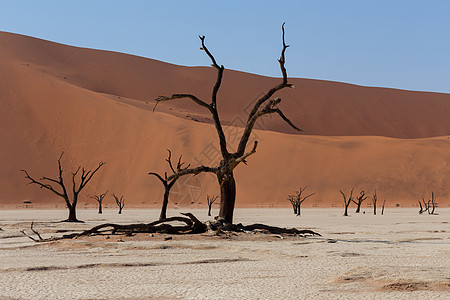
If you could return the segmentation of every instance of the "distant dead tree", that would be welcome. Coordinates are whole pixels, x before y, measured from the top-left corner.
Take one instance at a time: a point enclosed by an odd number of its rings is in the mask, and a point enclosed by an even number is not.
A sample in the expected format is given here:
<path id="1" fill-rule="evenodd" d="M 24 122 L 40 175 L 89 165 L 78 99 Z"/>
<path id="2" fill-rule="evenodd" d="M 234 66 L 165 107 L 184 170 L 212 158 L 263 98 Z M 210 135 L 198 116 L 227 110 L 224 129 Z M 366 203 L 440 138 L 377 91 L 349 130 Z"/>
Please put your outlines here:
<path id="1" fill-rule="evenodd" d="M 421 214 L 426 211 L 429 213 L 427 214 L 435 214 L 435 210 L 437 206 L 436 198 L 434 192 L 432 192 L 431 199 L 430 198 L 427 202 L 422 196 L 422 199 L 423 207 L 420 201 L 418 201 L 420 207 L 419 214 Z"/>
<path id="2" fill-rule="evenodd" d="M 377 194 L 376 190 L 375 190 L 373 195 L 372 198 L 373 210 L 375 216 L 377 213 Z"/>
<path id="3" fill-rule="evenodd" d="M 166 219 L 167 215 L 167 208 L 169 199 L 170 191 L 173 186 L 176 182 L 181 176 L 181 172 L 186 171 L 190 167 L 189 163 L 186 167 L 183 167 L 184 163 L 181 161 L 182 157 L 180 154 L 177 164 L 175 169 L 171 161 L 171 155 L 172 155 L 171 151 L 167 149 L 168 153 L 168 157 L 166 160 L 172 172 L 172 174 L 169 179 L 167 172 L 164 173 L 164 177 L 154 172 L 150 172 L 147 174 L 157 177 L 161 182 L 164 186 L 165 189 L 162 206 L 159 219 L 160 220 Z"/>
<path id="4" fill-rule="evenodd" d="M 384 215 L 385 206 L 386 200 L 383 201 L 381 216 L 382 215 Z"/>
<path id="5" fill-rule="evenodd" d="M 107 194 L 108 191 L 107 191 L 104 193 L 99 195 L 95 195 L 91 197 L 91 198 L 95 199 L 98 203 L 98 214 L 102 214 L 102 204 L 103 200 Z"/>
<path id="6" fill-rule="evenodd" d="M 291 204 L 292 205 L 294 214 L 297 215 L 297 210 L 298 208 L 296 199 L 297 199 L 295 195 L 291 194 L 292 195 L 288 195 L 287 200 L 288 198 L 288 202 L 289 200 Z"/>
<path id="7" fill-rule="evenodd" d="M 363 189 L 360 193 L 360 195 L 356 197 L 356 200 L 352 199 L 352 202 L 356 204 L 357 206 L 355 213 L 360 213 L 361 205 L 367 198 L 367 197 L 364 190 Z"/>
<path id="8" fill-rule="evenodd" d="M 252 147 L 247 153 L 246 150 L 252 131 L 257 120 L 264 115 L 277 114 L 290 126 L 296 130 L 300 130 L 289 120 L 277 106 L 281 102 L 281 98 L 271 98 L 275 93 L 285 88 L 293 88 L 292 84 L 288 83 L 287 72 L 285 66 L 285 51 L 290 46 L 285 43 L 285 31 L 283 22 L 282 29 L 282 46 L 281 55 L 278 60 L 283 77 L 280 83 L 275 85 L 260 98 L 256 102 L 250 112 L 237 148 L 236 152 L 230 152 L 228 148 L 226 137 L 224 133 L 217 108 L 217 96 L 220 89 L 225 68 L 217 63 L 214 57 L 205 44 L 205 36 L 199 36 L 201 43 L 201 48 L 207 55 L 210 59 L 213 67 L 217 70 L 217 78 L 212 91 L 211 102 L 208 103 L 191 94 L 173 94 L 170 96 L 159 96 L 156 100 L 155 107 L 160 102 L 178 99 L 189 99 L 208 110 L 211 114 L 218 137 L 222 159 L 217 166 L 213 167 L 203 166 L 184 170 L 168 177 L 167 182 L 183 175 L 207 172 L 216 174 L 220 188 L 220 207 L 218 219 L 221 223 L 232 224 L 236 197 L 236 184 L 234 176 L 234 170 L 238 165 L 242 163 L 246 164 L 246 159 L 251 155 L 255 153 L 258 144 L 255 140 Z"/>
<path id="9" fill-rule="evenodd" d="M 420 209 L 419 210 L 419 214 L 421 214 L 426 211 L 428 211 L 428 202 L 427 204 L 422 196 L 422 200 L 424 205 L 423 206 L 420 200 L 418 200 L 418 201 Z"/>
<path id="10" fill-rule="evenodd" d="M 300 187 L 298 191 L 294 191 L 296 192 L 292 195 L 290 195 L 289 194 L 288 199 L 293 207 L 294 213 L 295 214 L 298 216 L 302 215 L 301 214 L 301 206 L 304 201 L 308 198 L 314 195 L 315 195 L 315 192 L 305 196 L 304 194 L 303 194 L 307 188 L 307 186 L 303 187 Z"/>
<path id="11" fill-rule="evenodd" d="M 29 184 L 34 184 L 51 191 L 60 197 L 63 198 L 69 211 L 69 215 L 65 222 L 80 222 L 76 216 L 76 206 L 78 202 L 79 195 L 83 188 L 87 185 L 94 175 L 105 163 L 101 161 L 93 171 L 87 170 L 83 167 L 78 167 L 76 171 L 71 173 L 72 181 L 72 197 L 69 197 L 68 189 L 63 177 L 63 170 L 61 160 L 64 152 L 62 152 L 58 160 L 58 178 L 43 177 L 38 180 L 31 177 L 27 171 L 22 169 L 21 171 L 25 173 L 25 178 L 30 180 Z M 80 174 L 78 181 L 77 179 L 77 175 Z"/>
<path id="12" fill-rule="evenodd" d="M 213 203 L 217 200 L 219 196 L 217 195 L 213 196 L 207 195 L 208 212 L 208 216 L 211 216 L 211 211 Z"/>
<path id="13" fill-rule="evenodd" d="M 435 214 L 435 209 L 437 206 L 437 204 L 434 192 L 432 192 L 432 196 L 430 200 L 431 201 L 431 205 L 432 209 L 430 213 L 431 214 Z M 429 206 L 430 208 L 430 203 Z"/>
<path id="14" fill-rule="evenodd" d="M 120 198 L 113 193 L 111 195 L 113 196 L 117 205 L 119 209 L 118 214 L 122 214 L 122 210 L 123 210 L 125 204 L 125 200 L 123 195 L 121 196 L 120 197 Z"/>
<path id="15" fill-rule="evenodd" d="M 344 205 L 345 209 L 344 212 L 344 216 L 348 216 L 348 208 L 351 202 L 353 202 L 353 194 L 354 188 L 352 188 L 350 194 L 348 198 L 347 197 L 345 193 L 341 190 L 340 191 L 341 195 L 342 194 L 344 201 Z"/>

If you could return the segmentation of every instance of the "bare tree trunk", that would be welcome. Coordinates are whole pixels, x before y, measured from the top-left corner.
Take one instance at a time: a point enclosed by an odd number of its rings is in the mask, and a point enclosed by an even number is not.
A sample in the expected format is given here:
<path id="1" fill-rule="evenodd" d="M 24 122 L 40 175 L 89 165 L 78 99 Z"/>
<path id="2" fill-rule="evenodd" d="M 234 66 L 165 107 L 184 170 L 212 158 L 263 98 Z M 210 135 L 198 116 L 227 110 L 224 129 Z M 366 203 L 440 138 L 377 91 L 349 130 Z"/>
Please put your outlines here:
<path id="1" fill-rule="evenodd" d="M 384 215 L 384 212 L 386 200 L 384 200 L 383 203 L 382 208 L 381 215 Z"/>
<path id="2" fill-rule="evenodd" d="M 345 204 L 344 216 L 348 216 L 348 206 L 349 205 Z"/>
<path id="3" fill-rule="evenodd" d="M 300 216 L 301 214 L 301 203 L 299 202 L 297 206 L 297 216 Z"/>
<path id="4" fill-rule="evenodd" d="M 171 186 L 169 185 L 165 185 L 165 189 L 162 206 L 161 209 L 159 220 L 162 220 L 167 218 L 167 209 L 169 197 L 170 191 Z"/>
<path id="5" fill-rule="evenodd" d="M 66 222 L 81 222 L 77 219 L 76 212 L 76 205 L 71 205 L 69 206 L 68 207 L 69 211 L 69 215 L 67 220 L 63 221 Z"/>
<path id="6" fill-rule="evenodd" d="M 208 204 L 208 216 L 211 216 L 212 202 L 209 206 Z"/>
<path id="7" fill-rule="evenodd" d="M 357 204 L 357 209 L 356 209 L 355 213 L 360 213 L 361 202 L 360 202 L 358 203 Z"/>
<path id="8" fill-rule="evenodd" d="M 98 214 L 102 214 L 102 203 L 101 202 L 99 203 Z"/>
<path id="9" fill-rule="evenodd" d="M 233 218 L 233 214 L 236 196 L 236 185 L 232 170 L 231 172 L 223 173 L 218 176 L 219 183 L 220 187 L 221 197 L 219 215 L 219 219 L 224 221 L 226 223 L 232 223 Z"/>
<path id="10" fill-rule="evenodd" d="M 374 215 L 378 214 L 377 213 L 377 194 L 376 189 L 375 191 L 372 198 L 373 208 Z"/>

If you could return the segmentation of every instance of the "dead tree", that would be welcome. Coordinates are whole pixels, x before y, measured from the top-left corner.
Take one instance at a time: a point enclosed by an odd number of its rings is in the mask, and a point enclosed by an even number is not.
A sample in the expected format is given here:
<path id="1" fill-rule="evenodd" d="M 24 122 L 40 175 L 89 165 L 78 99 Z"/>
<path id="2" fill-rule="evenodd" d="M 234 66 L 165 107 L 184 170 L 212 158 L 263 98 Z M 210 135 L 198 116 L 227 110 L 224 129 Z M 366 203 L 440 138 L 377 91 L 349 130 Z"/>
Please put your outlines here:
<path id="1" fill-rule="evenodd" d="M 122 210 L 123 210 L 125 204 L 125 200 L 123 194 L 120 198 L 113 193 L 111 195 L 113 196 L 118 207 L 119 208 L 118 213 L 118 214 L 122 214 Z"/>
<path id="2" fill-rule="evenodd" d="M 419 210 L 419 214 L 421 214 L 429 209 L 427 207 L 427 203 L 425 203 L 425 201 L 423 197 L 422 196 L 422 200 L 425 206 L 424 207 L 419 199 L 418 201 L 420 209 Z"/>
<path id="3" fill-rule="evenodd" d="M 236 232 L 257 232 L 262 233 L 277 234 L 281 236 L 285 235 L 295 235 L 304 237 L 309 236 L 321 236 L 320 234 L 309 229 L 301 230 L 294 228 L 283 228 L 259 224 L 244 225 L 240 224 L 224 224 L 220 222 L 206 224 L 200 221 L 191 213 L 181 213 L 186 217 L 173 217 L 148 223 L 133 224 L 125 225 L 109 223 L 101 224 L 79 233 L 72 233 L 57 237 L 43 238 L 38 231 L 33 228 L 33 222 L 31 225 L 31 230 L 38 238 L 28 235 L 23 229 L 21 232 L 35 242 L 46 242 L 67 239 L 72 239 L 85 236 L 106 235 L 117 235 L 121 234 L 129 236 L 138 233 L 154 233 L 177 234 L 200 234 L 208 231 L 217 232 L 221 231 Z M 169 224 L 176 221 L 176 225 Z M 179 223 L 184 223 L 184 225 L 179 225 Z"/>
<path id="4" fill-rule="evenodd" d="M 63 170 L 61 160 L 64 152 L 62 152 L 58 160 L 58 178 L 43 177 L 38 180 L 31 177 L 26 170 L 20 170 L 26 174 L 25 178 L 26 178 L 30 181 L 29 184 L 35 184 L 54 193 L 64 199 L 66 205 L 69 211 L 69 215 L 65 222 L 80 222 L 76 216 L 76 207 L 80 193 L 83 189 L 90 181 L 94 175 L 105 163 L 101 161 L 93 171 L 87 170 L 83 167 L 78 167 L 76 171 L 72 173 L 72 197 L 69 197 L 68 188 L 63 177 Z M 78 181 L 77 179 L 77 175 L 80 174 Z"/>
<path id="5" fill-rule="evenodd" d="M 353 194 L 354 188 L 352 188 L 350 194 L 348 198 L 347 197 L 345 193 L 341 190 L 340 191 L 341 195 L 342 194 L 344 201 L 344 205 L 345 209 L 344 212 L 344 216 L 348 216 L 348 208 L 351 202 L 353 202 Z"/>
<path id="6" fill-rule="evenodd" d="M 98 203 L 98 214 L 102 214 L 102 206 L 103 200 L 107 194 L 108 191 L 107 191 L 104 193 L 99 195 L 95 195 L 91 197 L 91 198 L 95 199 Z"/>
<path id="7" fill-rule="evenodd" d="M 168 177 L 169 181 L 177 177 L 189 174 L 198 174 L 202 172 L 214 173 L 217 177 L 220 188 L 220 204 L 219 219 L 224 223 L 232 223 L 236 197 L 236 184 L 234 176 L 234 169 L 241 163 L 246 163 L 246 159 L 251 155 L 255 153 L 258 144 L 256 140 L 251 149 L 246 152 L 248 142 L 256 121 L 262 116 L 270 114 L 277 114 L 289 125 L 294 129 L 299 130 L 283 113 L 277 106 L 281 102 L 281 98 L 271 98 L 275 93 L 285 88 L 293 88 L 292 84 L 288 83 L 287 72 L 285 66 L 285 51 L 290 46 L 285 43 L 285 31 L 283 22 L 282 31 L 282 46 L 281 55 L 278 60 L 283 77 L 280 83 L 274 86 L 263 95 L 254 105 L 248 116 L 247 122 L 237 148 L 237 152 L 230 152 L 227 146 L 227 142 L 218 113 L 217 106 L 217 97 L 222 81 L 224 70 L 223 64 L 219 66 L 214 57 L 205 44 L 205 36 L 199 36 L 202 45 L 200 49 L 206 53 L 212 62 L 212 67 L 217 70 L 217 78 L 212 91 L 211 102 L 208 103 L 194 95 L 190 94 L 173 94 L 170 96 L 159 96 L 156 100 L 155 109 L 159 102 L 167 101 L 177 99 L 187 99 L 192 101 L 208 110 L 212 116 L 219 141 L 220 150 L 222 158 L 218 165 L 214 167 L 202 166 L 190 169 L 189 168 Z"/>
<path id="8" fill-rule="evenodd" d="M 217 200 L 219 196 L 218 195 L 212 196 L 207 195 L 208 212 L 208 216 L 211 216 L 211 211 L 213 203 Z"/>
<path id="9" fill-rule="evenodd" d="M 381 216 L 382 215 L 384 215 L 385 206 L 386 200 L 383 201 Z"/>
<path id="10" fill-rule="evenodd" d="M 372 197 L 373 211 L 375 216 L 377 213 L 377 194 L 375 189 L 373 196 Z"/>
<path id="11" fill-rule="evenodd" d="M 181 162 L 182 156 L 179 157 L 175 170 L 171 161 L 171 151 L 167 149 L 168 153 L 168 157 L 166 160 L 172 172 L 171 178 L 168 177 L 167 172 L 164 173 L 164 177 L 154 172 L 150 172 L 147 174 L 157 177 L 161 182 L 164 186 L 165 190 L 159 219 L 161 220 L 167 218 L 167 208 L 169 199 L 170 191 L 173 186 L 179 178 L 181 176 L 174 176 L 177 174 L 188 169 L 190 165 L 183 167 L 184 163 L 185 162 Z"/>
<path id="12" fill-rule="evenodd" d="M 363 189 L 360 193 L 360 195 L 356 197 L 356 200 L 352 199 L 352 202 L 356 204 L 357 205 L 357 209 L 356 209 L 355 213 L 360 213 L 361 205 L 367 198 Z"/>
<path id="13" fill-rule="evenodd" d="M 293 208 L 293 211 L 296 216 L 297 214 L 298 207 L 297 202 L 297 197 L 294 195 L 288 195 L 287 199 L 289 200 Z"/>
<path id="14" fill-rule="evenodd" d="M 422 196 L 422 204 L 419 200 L 420 211 L 419 209 L 419 214 L 421 214 L 426 211 L 429 213 L 427 214 L 435 214 L 435 210 L 437 206 L 436 198 L 434 192 L 432 192 L 431 199 L 430 198 L 427 202 Z M 422 205 L 423 202 L 423 207 Z"/>
<path id="15" fill-rule="evenodd" d="M 303 187 L 300 187 L 298 191 L 295 191 L 294 200 L 296 208 L 295 207 L 294 211 L 297 216 L 300 216 L 301 214 L 301 206 L 304 201 L 308 198 L 316 194 L 314 193 L 304 196 L 303 194 L 307 188 L 307 186 Z"/>

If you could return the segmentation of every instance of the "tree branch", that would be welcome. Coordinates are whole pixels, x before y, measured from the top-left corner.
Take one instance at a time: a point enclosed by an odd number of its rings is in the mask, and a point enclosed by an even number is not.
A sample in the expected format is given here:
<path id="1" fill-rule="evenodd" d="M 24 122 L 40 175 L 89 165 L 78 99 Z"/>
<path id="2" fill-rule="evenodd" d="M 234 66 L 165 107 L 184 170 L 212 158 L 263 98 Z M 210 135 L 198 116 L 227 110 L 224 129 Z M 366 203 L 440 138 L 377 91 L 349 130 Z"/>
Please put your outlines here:
<path id="1" fill-rule="evenodd" d="M 163 179 L 158 173 L 153 172 L 149 172 L 148 175 L 154 175 L 156 177 L 165 185 L 167 184 L 167 180 Z"/>
<path id="2" fill-rule="evenodd" d="M 169 97 L 164 96 L 160 96 L 154 100 L 156 101 L 154 108 L 153 109 L 153 113 L 159 103 L 160 102 L 167 101 L 177 99 L 188 98 L 192 100 L 199 105 L 207 108 L 210 109 L 210 106 L 206 103 L 195 96 L 190 94 L 173 94 L 173 95 Z"/>
<path id="3" fill-rule="evenodd" d="M 254 144 L 251 150 L 245 154 L 240 157 L 236 159 L 235 164 L 235 166 L 242 162 L 245 164 L 246 164 L 246 158 L 255 153 L 256 153 L 256 149 L 258 144 L 258 141 L 254 141 Z"/>
<path id="4" fill-rule="evenodd" d="M 19 170 L 26 174 L 25 178 L 29 179 L 30 180 L 30 184 L 34 184 L 38 185 L 42 188 L 48 189 L 59 196 L 64 198 L 64 194 L 59 192 L 53 188 L 54 187 L 49 184 L 45 184 L 38 181 L 33 178 L 29 175 L 27 171 L 22 169 L 23 170 Z M 54 182 L 59 183 L 57 184 L 61 185 L 61 183 L 56 181 Z"/>
<path id="5" fill-rule="evenodd" d="M 301 129 L 295 126 L 284 114 L 280 109 L 275 107 L 281 102 L 282 98 L 276 98 L 269 101 L 264 108 L 253 115 L 248 121 L 245 128 L 238 146 L 236 153 L 238 155 L 243 155 L 246 146 L 252 131 L 255 123 L 256 123 L 257 119 L 264 115 L 269 114 L 276 113 L 289 125 L 296 130 L 301 131 Z"/>
<path id="6" fill-rule="evenodd" d="M 285 68 L 285 53 L 286 49 L 290 46 L 285 43 L 285 32 L 284 27 L 285 23 L 283 23 L 282 28 L 282 43 L 283 45 L 280 58 L 278 59 L 283 77 L 282 82 L 279 84 L 273 87 L 264 95 L 257 101 L 249 115 L 248 121 L 256 114 L 261 105 L 271 98 L 273 94 L 282 89 L 288 87 L 293 87 L 293 85 L 288 83 L 287 80 L 287 72 Z"/>
<path id="7" fill-rule="evenodd" d="M 197 175 L 203 172 L 217 173 L 217 168 L 213 168 L 205 166 L 200 166 L 198 167 L 189 169 L 184 169 L 179 172 L 176 173 L 169 176 L 167 180 L 170 181 L 174 179 L 176 179 L 182 176 L 191 174 L 193 175 Z"/>

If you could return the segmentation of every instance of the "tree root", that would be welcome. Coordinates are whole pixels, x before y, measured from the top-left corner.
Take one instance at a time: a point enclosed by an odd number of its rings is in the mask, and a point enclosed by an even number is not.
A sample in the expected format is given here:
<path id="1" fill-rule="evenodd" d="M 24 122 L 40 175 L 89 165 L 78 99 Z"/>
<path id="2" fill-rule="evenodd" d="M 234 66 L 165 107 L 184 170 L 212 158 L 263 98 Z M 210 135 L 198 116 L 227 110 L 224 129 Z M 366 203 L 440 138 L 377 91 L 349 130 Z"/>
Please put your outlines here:
<path id="1" fill-rule="evenodd" d="M 299 230 L 295 228 L 290 229 L 259 224 L 246 225 L 238 224 L 229 224 L 218 221 L 214 223 L 204 223 L 200 221 L 191 213 L 181 213 L 186 217 L 172 217 L 145 224 L 145 223 L 122 225 L 110 223 L 101 224 L 80 233 L 73 233 L 64 235 L 59 237 L 43 238 L 33 227 L 33 222 L 30 228 L 37 238 L 27 235 L 24 230 L 20 231 L 27 237 L 36 242 L 44 242 L 55 241 L 65 239 L 72 239 L 85 236 L 108 235 L 121 234 L 129 236 L 138 233 L 155 233 L 178 234 L 198 234 L 207 232 L 208 230 L 216 232 L 228 231 L 229 232 L 242 232 L 257 231 L 265 233 L 278 234 L 288 234 L 304 236 L 308 235 L 315 236 L 321 236 L 320 234 L 310 230 Z M 171 225 L 172 222 L 186 223 L 184 225 Z"/>

